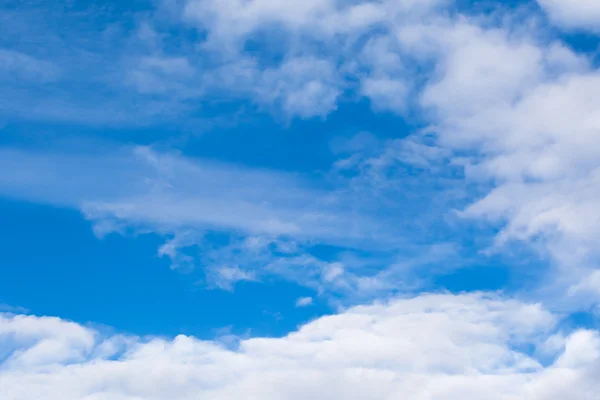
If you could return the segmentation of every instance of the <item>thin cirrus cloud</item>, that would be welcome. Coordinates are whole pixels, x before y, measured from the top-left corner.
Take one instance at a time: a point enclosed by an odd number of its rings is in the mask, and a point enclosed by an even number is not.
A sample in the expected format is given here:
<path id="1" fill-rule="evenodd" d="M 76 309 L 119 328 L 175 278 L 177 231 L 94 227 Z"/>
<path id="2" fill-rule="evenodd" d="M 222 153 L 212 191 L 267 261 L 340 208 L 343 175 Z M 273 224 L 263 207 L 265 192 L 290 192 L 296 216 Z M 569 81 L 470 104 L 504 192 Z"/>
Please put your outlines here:
<path id="1" fill-rule="evenodd" d="M 292 176 L 265 171 L 245 169 L 214 163 L 197 163 L 175 155 L 164 155 L 144 147 L 120 149 L 102 154 L 80 154 L 37 152 L 25 152 L 18 150 L 3 150 L 2 162 L 3 166 L 2 185 L 4 194 L 29 200 L 79 208 L 92 219 L 114 218 L 141 224 L 149 223 L 159 227 L 182 227 L 200 225 L 224 227 L 235 230 L 276 235 L 293 234 L 316 236 L 338 235 L 344 229 L 349 230 L 344 219 L 316 204 L 311 207 L 312 199 L 317 203 L 325 196 Z M 319 220 L 329 220 L 329 228 L 320 224 Z"/>
<path id="2" fill-rule="evenodd" d="M 356 170 L 358 174 L 349 179 L 310 181 L 299 175 L 243 167 L 187 158 L 174 153 L 161 153 L 146 147 L 109 147 L 104 151 L 78 152 L 57 149 L 52 152 L 17 149 L 1 150 L 0 191 L 4 196 L 76 209 L 94 224 L 94 231 L 100 237 L 111 233 L 152 232 L 168 237 L 157 253 L 170 259 L 172 268 L 190 272 L 202 265 L 203 283 L 209 286 L 229 290 L 239 281 L 259 281 L 270 276 L 277 276 L 313 289 L 320 293 L 351 298 L 370 298 L 402 287 L 413 290 L 422 284 L 414 270 L 444 260 L 442 271 L 457 268 L 459 249 L 454 243 L 416 241 L 418 226 L 398 225 L 393 221 L 402 220 L 409 202 L 423 210 L 421 219 L 433 219 L 442 206 L 436 203 L 427 211 L 426 198 L 408 199 L 400 206 L 391 206 L 377 197 L 393 197 L 400 194 L 393 188 L 373 186 L 369 181 L 378 175 L 390 175 L 398 163 L 423 164 L 423 158 L 413 159 L 415 143 L 411 142 L 383 154 L 345 164 L 345 171 Z M 339 259 L 323 259 L 310 254 L 310 248 L 316 244 L 333 246 L 346 252 L 367 251 L 370 257 L 343 257 Z M 215 232 L 228 235 L 227 243 L 213 244 L 210 237 Z M 426 191 L 428 183 L 420 186 L 415 176 L 411 185 Z M 184 251 L 192 247 L 197 257 Z M 403 172 L 398 170 L 398 180 L 403 179 Z M 366 166 L 376 162 L 376 168 Z"/>

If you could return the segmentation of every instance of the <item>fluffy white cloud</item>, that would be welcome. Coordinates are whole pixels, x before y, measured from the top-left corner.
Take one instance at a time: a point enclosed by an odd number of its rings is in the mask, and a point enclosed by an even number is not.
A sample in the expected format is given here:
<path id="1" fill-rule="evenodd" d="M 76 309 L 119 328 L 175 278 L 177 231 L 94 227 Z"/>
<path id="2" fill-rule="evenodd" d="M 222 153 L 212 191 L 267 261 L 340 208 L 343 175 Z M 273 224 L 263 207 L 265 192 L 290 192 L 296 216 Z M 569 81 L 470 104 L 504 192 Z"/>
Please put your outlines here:
<path id="1" fill-rule="evenodd" d="M 341 92 L 339 80 L 336 76 L 335 66 L 327 61 L 310 57 L 291 59 L 274 69 L 268 69 L 262 72 L 261 81 L 254 84 L 254 91 L 260 103 L 274 105 L 282 110 L 287 115 L 297 115 L 301 117 L 325 116 L 337 107 L 337 100 Z"/>
<path id="2" fill-rule="evenodd" d="M 233 45 L 239 46 L 241 40 L 255 32 L 267 28 L 281 28 L 286 33 L 305 35 L 324 41 L 330 40 L 336 35 L 356 35 L 376 24 L 408 16 L 420 16 L 428 13 L 440 4 L 446 3 L 446 0 L 431 0 L 421 1 L 409 0 L 393 1 L 387 0 L 381 1 L 363 0 L 348 2 L 333 0 L 253 0 L 249 1 L 239 0 L 220 1 L 214 0 L 187 0 L 183 13 L 185 19 L 199 24 L 209 35 L 209 44 L 217 43 L 222 46 Z"/>
<path id="3" fill-rule="evenodd" d="M 376 107 L 385 110 L 403 110 L 411 86 L 397 79 L 403 72 L 399 55 L 391 51 L 395 41 L 376 37 L 364 43 L 375 30 L 387 31 L 397 25 L 408 24 L 436 13 L 437 8 L 449 2 L 443 0 L 361 1 L 347 2 L 332 0 L 290 1 L 272 0 L 232 1 L 188 0 L 182 10 L 183 20 L 196 25 L 207 37 L 200 48 L 225 63 L 210 80 L 218 86 L 249 95 L 261 106 L 273 107 L 287 116 L 309 117 L 324 116 L 336 109 L 337 98 L 356 83 L 357 73 L 359 77 L 358 91 L 363 95 L 372 98 Z M 257 42 L 262 49 L 258 54 L 248 53 L 244 47 L 249 41 Z M 258 68 L 254 58 L 262 59 L 266 66 Z M 356 50 L 365 54 L 356 58 Z"/>
<path id="4" fill-rule="evenodd" d="M 541 249 L 550 254 L 560 267 L 560 286 L 563 293 L 570 292 L 597 267 L 598 218 L 598 173 L 600 166 L 599 139 L 600 105 L 598 72 L 584 55 L 578 54 L 560 43 L 539 40 L 532 28 L 520 29 L 509 23 L 500 28 L 481 27 L 476 21 L 458 20 L 437 20 L 423 25 L 401 28 L 396 32 L 403 46 L 414 51 L 418 59 L 433 62 L 433 77 L 424 84 L 419 103 L 431 119 L 431 130 L 435 132 L 438 146 L 454 152 L 455 163 L 465 166 L 466 176 L 469 181 L 492 183 L 492 187 L 488 194 L 468 207 L 463 215 L 491 220 L 504 226 L 498 238 L 498 244 L 519 240 L 543 245 Z"/>
<path id="5" fill-rule="evenodd" d="M 597 375 L 600 371 L 600 336 L 595 331 L 578 331 L 565 336 L 553 334 L 555 318 L 537 305 L 529 305 L 488 295 L 425 295 L 415 298 L 353 308 L 337 315 L 320 318 L 281 338 L 256 338 L 240 340 L 235 349 L 228 349 L 221 344 L 183 336 L 172 339 L 107 336 L 96 330 L 56 319 L 5 315 L 0 318 L 0 349 L 3 355 L 0 371 L 0 392 L 5 400 L 29 400 L 35 398 L 70 400 L 120 399 L 125 400 L 188 400 L 200 398 L 223 399 L 245 398 L 264 399 L 342 398 L 371 400 L 400 398 L 423 399 L 514 399 L 545 400 L 572 399 L 593 400 L 599 391 Z M 517 350 L 533 347 L 539 349 L 532 353 Z"/>
<path id="6" fill-rule="evenodd" d="M 568 28 L 579 28 L 589 30 L 596 32 L 600 32 L 600 3 L 594 0 L 571 0 L 567 1 L 561 0 L 537 0 L 541 7 L 547 11 L 550 17 L 555 23 Z"/>

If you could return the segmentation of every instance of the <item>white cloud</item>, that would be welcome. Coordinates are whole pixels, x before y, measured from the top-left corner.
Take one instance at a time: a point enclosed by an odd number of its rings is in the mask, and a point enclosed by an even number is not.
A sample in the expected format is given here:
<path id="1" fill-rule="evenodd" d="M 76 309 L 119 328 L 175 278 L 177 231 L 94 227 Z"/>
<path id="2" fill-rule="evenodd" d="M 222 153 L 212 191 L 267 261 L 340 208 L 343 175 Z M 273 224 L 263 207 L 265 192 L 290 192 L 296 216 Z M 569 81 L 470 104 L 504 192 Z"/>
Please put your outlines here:
<path id="1" fill-rule="evenodd" d="M 293 234 L 323 237 L 340 235 L 343 229 L 336 224 L 347 226 L 348 220 L 341 217 L 338 209 L 328 207 L 325 194 L 293 175 L 251 169 L 205 161 L 188 159 L 172 154 L 162 154 L 145 147 L 115 149 L 89 154 L 24 152 L 6 149 L 2 151 L 2 170 L 7 172 L 0 175 L 0 191 L 9 196 L 79 208 L 92 220 L 126 221 L 130 224 L 152 224 L 155 228 L 216 227 L 265 234 Z"/>
<path id="2" fill-rule="evenodd" d="M 301 1 L 263 0 L 241 1 L 188 0 L 182 12 L 184 20 L 197 26 L 207 37 L 201 48 L 224 63 L 208 80 L 223 88 L 250 96 L 260 105 L 282 111 L 286 116 L 307 118 L 326 115 L 336 109 L 338 96 L 353 86 L 358 73 L 361 94 L 372 98 L 377 109 L 399 110 L 404 108 L 410 85 L 396 79 L 403 71 L 399 56 L 392 51 L 395 41 L 376 37 L 364 44 L 360 41 L 371 36 L 375 28 L 385 31 L 397 24 L 410 23 L 411 19 L 425 18 L 447 2 L 443 0 L 413 1 L 377 1 L 363 0 L 349 3 L 332 0 L 320 1 Z M 257 40 L 263 48 L 259 55 L 249 54 L 243 48 L 247 40 Z M 266 67 L 259 68 L 254 61 L 264 58 Z M 355 57 L 357 49 L 365 54 L 359 58 Z"/>
<path id="3" fill-rule="evenodd" d="M 4 355 L 12 353 L 12 357 L 4 358 L 3 366 L 18 369 L 41 368 L 46 365 L 76 362 L 81 362 L 85 360 L 86 354 L 93 350 L 96 345 L 96 333 L 77 324 L 63 321 L 57 318 L 39 318 L 21 315 L 14 316 L 5 314 L 0 319 L 0 336 L 2 341 L 1 348 Z"/>
<path id="4" fill-rule="evenodd" d="M 237 266 L 230 266 L 225 265 L 217 267 L 209 268 L 207 275 L 207 279 L 211 285 L 224 290 L 232 291 L 236 283 L 243 281 L 256 281 L 256 277 L 251 273 Z"/>
<path id="5" fill-rule="evenodd" d="M 549 15 L 551 20 L 559 25 L 568 28 L 573 28 L 584 29 L 596 32 L 600 32 L 600 2 L 593 0 L 536 0 L 539 4 Z"/>
<path id="6" fill-rule="evenodd" d="M 237 0 L 222 1 L 206 0 L 189 0 L 182 2 L 172 2 L 156 11 L 164 18 L 140 16 L 139 28 L 131 36 L 112 26 L 92 30 L 107 33 L 103 35 L 86 34 L 85 40 L 77 40 L 79 32 L 45 32 L 50 44 L 75 42 L 68 58 L 55 57 L 58 64 L 65 69 L 65 87 L 74 82 L 90 89 L 85 102 L 74 100 L 68 90 L 50 98 L 19 89 L 10 95 L 22 101 L 8 103 L 5 108 L 20 116 L 97 123 L 108 120 L 111 124 L 151 122 L 182 116 L 198 109 L 203 99 L 223 95 L 230 100 L 249 99 L 267 110 L 283 113 L 287 117 L 311 118 L 324 116 L 336 109 L 338 98 L 347 90 L 372 99 L 376 109 L 404 111 L 415 82 L 402 61 L 406 58 L 393 32 L 433 19 L 451 2 L 445 0 L 359 1 L 351 2 L 327 1 Z M 31 27 L 39 25 L 39 15 L 57 15 L 34 7 L 35 13 L 24 13 L 19 23 Z M 183 24 L 197 28 L 202 39 L 198 42 L 177 35 Z M 82 76 L 73 70 L 73 65 L 84 65 L 89 74 Z M 248 51 L 243 45 L 257 42 L 260 51 Z M 98 89 L 98 85 L 112 92 L 106 97 Z M 78 21 L 76 16 L 69 14 L 71 25 Z M 54 50 L 59 55 L 66 51 L 58 46 Z M 170 46 L 174 42 L 180 43 L 177 49 Z M 102 57 L 94 56 L 102 48 Z"/>
<path id="7" fill-rule="evenodd" d="M 349 182 L 343 179 L 327 190 L 324 181 L 306 182 L 302 176 L 192 159 L 173 153 L 161 153 L 146 147 L 116 148 L 97 143 L 95 151 L 74 153 L 59 149 L 40 152 L 5 148 L 0 153 L 0 195 L 76 209 L 93 222 L 96 235 L 102 237 L 113 232 L 124 234 L 153 232 L 164 236 L 166 241 L 158 250 L 158 255 L 170 259 L 172 269 L 190 272 L 201 266 L 201 282 L 207 286 L 230 290 L 238 281 L 261 281 L 274 276 L 300 284 L 326 296 L 344 296 L 345 300 L 370 299 L 379 294 L 418 286 L 414 271 L 420 267 L 427 268 L 443 260 L 446 267 L 456 261 L 457 253 L 453 247 L 416 245 L 403 236 L 405 226 L 398 226 L 386 211 L 388 206 L 372 198 L 361 198 L 363 192 L 380 190 L 348 188 Z M 337 249 L 330 258 L 322 259 L 311 254 L 311 247 L 322 243 L 346 251 L 368 250 L 372 256 L 337 259 Z M 210 234 L 217 232 L 222 236 L 218 242 L 211 241 Z M 407 157 L 408 146 L 393 157 Z M 410 240 L 417 236 L 412 230 Z M 406 261 L 410 254 L 414 259 Z"/>
<path id="8" fill-rule="evenodd" d="M 281 338 L 255 338 L 240 340 L 236 349 L 231 350 L 218 343 L 182 336 L 172 339 L 107 336 L 95 330 L 57 319 L 4 316 L 0 318 L 0 348 L 5 355 L 0 367 L 0 384 L 4 400 L 29 400 L 35 398 L 70 400 L 122 399 L 127 400 L 170 400 L 255 398 L 268 399 L 342 398 L 371 400 L 397 398 L 426 399 L 500 399 L 561 400 L 566 398 L 592 400 L 598 393 L 597 375 L 600 371 L 600 337 L 596 331 L 580 331 L 560 337 L 552 334 L 555 318 L 538 306 L 524 304 L 487 295 L 425 295 L 415 298 L 353 308 L 337 315 L 320 318 Z M 547 340 L 553 341 L 553 346 L 545 346 L 551 361 L 545 367 L 531 354 L 520 352 L 518 348 L 543 347 Z"/>
<path id="9" fill-rule="evenodd" d="M 359 57 L 360 63 L 368 70 L 360 74 L 360 86 L 360 94 L 370 99 L 377 110 L 395 111 L 402 114 L 406 111 L 409 100 L 411 73 L 406 70 L 400 45 L 391 35 L 382 35 L 371 38 L 362 49 Z"/>
<path id="10" fill-rule="evenodd" d="M 243 249 L 253 251 L 274 241 L 281 245 L 311 240 L 321 243 L 351 247 L 372 244 L 371 250 L 397 248 L 402 240 L 396 225 L 383 211 L 386 207 L 360 195 L 355 187 L 347 188 L 353 183 L 343 179 L 333 182 L 322 180 L 307 180 L 303 175 L 266 170 L 185 157 L 173 152 L 159 152 L 147 147 L 113 147 L 98 142 L 94 152 L 79 148 L 79 153 L 57 148 L 43 151 L 6 148 L 0 151 L 0 194 L 10 197 L 79 209 L 92 221 L 97 222 L 96 233 L 101 236 L 114 231 L 123 231 L 130 227 L 178 235 L 161 249 L 161 255 L 173 256 L 175 249 L 195 245 L 205 230 L 220 229 L 261 239 L 257 243 L 244 242 Z M 386 148 L 385 160 L 367 159 L 364 163 L 375 169 L 384 169 L 396 159 L 417 163 L 428 163 L 441 150 L 412 141 L 399 141 L 394 148 Z M 423 147 L 430 149 L 432 154 L 420 154 Z M 414 146 L 421 149 L 416 155 Z M 346 164 L 345 169 L 356 168 Z"/>
<path id="11" fill-rule="evenodd" d="M 523 28 L 507 23 L 500 28 L 480 26 L 476 21 L 460 20 L 436 20 L 426 24 L 399 29 L 397 34 L 406 49 L 414 49 L 419 58 L 433 62 L 434 78 L 426 81 L 419 102 L 431 120 L 430 128 L 437 136 L 436 145 L 451 152 L 457 164 L 465 165 L 468 181 L 493 185 L 487 195 L 472 204 L 463 215 L 490 220 L 504 227 L 498 237 L 498 244 L 505 244 L 511 240 L 522 240 L 542 247 L 559 266 L 561 283 L 554 283 L 562 293 L 568 293 L 572 284 L 576 286 L 598 267 L 597 239 L 598 235 L 597 196 L 599 161 L 599 76 L 585 55 L 578 54 L 558 42 L 543 41 L 534 27 Z"/>
<path id="12" fill-rule="evenodd" d="M 359 93 L 370 98 L 375 108 L 404 113 L 420 105 L 419 114 L 437 136 L 437 142 L 424 144 L 423 139 L 390 140 L 379 154 L 352 154 L 336 164 L 333 171 L 352 176 L 333 192 L 318 190 L 293 176 L 193 162 L 140 150 L 137 159 L 128 156 L 80 158 L 60 155 L 31 155 L 5 151 L 1 162 L 4 169 L 18 172 L 0 176 L 3 194 L 76 207 L 97 223 L 97 233 L 138 225 L 179 236 L 188 228 L 198 231 L 215 226 L 270 238 L 281 235 L 322 240 L 328 243 L 368 240 L 377 244 L 397 235 L 399 222 L 419 220 L 421 229 L 431 229 L 426 211 L 434 200 L 440 209 L 452 202 L 425 189 L 420 176 L 412 179 L 405 165 L 425 170 L 451 170 L 446 161 L 455 156 L 455 165 L 465 165 L 469 182 L 483 182 L 494 188 L 462 214 L 501 224 L 500 243 L 516 240 L 545 244 L 546 251 L 577 279 L 565 279 L 572 291 L 597 267 L 598 205 L 598 141 L 600 77 L 587 57 L 558 42 L 548 42 L 545 30 L 523 17 L 517 27 L 509 14 L 493 20 L 437 11 L 449 3 L 441 1 L 362 1 L 347 3 L 332 1 L 227 1 L 194 0 L 185 2 L 184 19 L 208 35 L 208 42 L 194 49 L 214 63 L 201 70 L 193 54 L 163 54 L 155 42 L 149 54 L 136 54 L 137 88 L 152 94 L 176 92 L 201 75 L 200 93 L 225 90 L 250 99 L 262 107 L 305 118 L 323 116 L 335 109 L 340 96 Z M 580 9 L 593 16 L 592 3 L 544 1 L 546 8 Z M 190 260 L 173 242 L 160 253 L 171 258 L 174 266 L 189 264 Z M 248 39 L 264 40 L 264 54 L 255 57 L 239 45 Z M 61 105 L 61 99 L 52 99 L 51 107 L 28 107 L 35 112 L 45 112 Z M 416 206 L 404 207 L 407 196 L 428 198 Z M 269 47 L 264 28 L 285 45 Z M 320 275 L 331 263 L 309 259 Z M 163 33 L 146 30 L 145 41 L 157 42 Z M 108 113 L 118 120 L 127 109 Z M 383 221 L 382 210 L 398 221 Z M 90 170 L 78 171 L 86 163 L 95 165 Z M 153 107 L 133 107 L 153 114 Z M 99 187 L 92 183 L 105 182 L 108 175 L 112 180 Z M 443 184 L 462 193 L 446 179 Z M 98 120 L 108 109 L 98 108 Z M 172 110 L 155 103 L 155 110 Z M 381 279 L 362 283 L 377 286 Z M 49 190 L 46 182 L 54 182 L 56 189 Z M 234 268 L 241 264 L 233 261 L 226 266 Z M 307 258 L 296 258 L 303 266 Z"/>
<path id="13" fill-rule="evenodd" d="M 260 103 L 275 105 L 282 109 L 285 115 L 296 115 L 307 118 L 326 115 L 337 107 L 337 99 L 341 92 L 340 83 L 336 77 L 335 66 L 327 61 L 310 57 L 289 59 L 275 69 L 268 69 L 262 72 L 261 82 L 253 82 L 253 88 Z"/>
<path id="14" fill-rule="evenodd" d="M 422 26 L 422 40 L 426 42 L 433 41 L 437 51 L 436 70 L 437 78 L 429 81 L 422 96 L 423 107 L 433 107 L 446 121 L 464 125 L 471 116 L 480 114 L 489 109 L 512 102 L 543 78 L 542 61 L 542 50 L 526 40 L 510 38 L 507 31 L 499 29 L 484 29 L 469 23 L 459 22 L 453 25 L 429 26 Z M 463 134 L 473 133 L 475 142 L 484 133 L 473 129 Z M 452 136 L 455 141 L 459 139 Z"/>
<path id="15" fill-rule="evenodd" d="M 438 0 L 416 1 L 412 0 L 392 1 L 379 1 L 361 0 L 354 2 L 341 2 L 334 0 L 253 0 L 249 1 L 237 0 L 222 1 L 212 0 L 187 0 L 184 10 L 184 17 L 190 21 L 197 23 L 208 32 L 210 45 L 239 46 L 242 39 L 259 30 L 271 27 L 282 28 L 284 33 L 303 35 L 324 41 L 331 39 L 335 35 L 356 35 L 376 24 L 407 16 L 418 16 L 428 13 L 446 0 Z"/>
<path id="16" fill-rule="evenodd" d="M 386 78 L 368 78 L 363 80 L 361 91 L 363 95 L 371 99 L 376 108 L 382 110 L 390 110 L 398 112 L 404 112 L 406 105 L 406 98 L 408 94 L 408 88 L 402 81 Z"/>
<path id="17" fill-rule="evenodd" d="M 309 306 L 313 304 L 313 298 L 311 297 L 300 297 L 302 298 L 298 298 L 296 302 L 296 307 L 305 307 Z"/>

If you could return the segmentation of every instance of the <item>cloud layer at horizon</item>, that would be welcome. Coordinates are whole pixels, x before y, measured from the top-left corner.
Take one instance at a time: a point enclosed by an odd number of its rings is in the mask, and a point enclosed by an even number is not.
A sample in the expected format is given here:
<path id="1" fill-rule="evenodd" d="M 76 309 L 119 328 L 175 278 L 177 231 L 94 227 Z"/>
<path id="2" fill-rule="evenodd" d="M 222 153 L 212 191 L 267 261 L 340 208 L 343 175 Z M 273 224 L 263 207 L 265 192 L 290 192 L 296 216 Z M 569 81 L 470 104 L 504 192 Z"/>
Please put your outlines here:
<path id="1" fill-rule="evenodd" d="M 49 399 L 194 399 L 207 396 L 213 399 L 251 398 L 272 399 L 304 399 L 308 397 L 340 397 L 358 399 L 420 398 L 453 399 L 524 399 L 549 400 L 569 398 L 593 399 L 598 389 L 597 374 L 600 367 L 600 337 L 597 332 L 582 330 L 569 333 L 556 331 L 557 318 L 538 305 L 529 305 L 488 295 L 476 294 L 463 296 L 431 295 L 350 309 L 338 315 L 320 318 L 281 338 L 240 339 L 232 350 L 219 341 L 203 341 L 184 336 L 173 339 L 149 338 L 104 334 L 94 329 L 58 319 L 4 315 L 0 317 L 3 359 L 0 381 L 4 398 L 23 400 L 43 396 Z M 535 348 L 532 355 L 520 349 Z"/>

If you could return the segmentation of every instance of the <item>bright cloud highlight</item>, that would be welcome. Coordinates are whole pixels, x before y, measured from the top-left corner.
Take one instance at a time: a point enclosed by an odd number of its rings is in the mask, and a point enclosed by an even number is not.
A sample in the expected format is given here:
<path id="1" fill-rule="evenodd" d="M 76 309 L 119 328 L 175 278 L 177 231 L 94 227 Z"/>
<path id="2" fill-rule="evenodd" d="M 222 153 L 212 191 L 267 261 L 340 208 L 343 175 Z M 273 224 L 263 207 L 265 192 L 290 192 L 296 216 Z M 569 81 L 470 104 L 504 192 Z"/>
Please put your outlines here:
<path id="1" fill-rule="evenodd" d="M 417 398 L 422 399 L 516 399 L 549 400 L 569 398 L 592 400 L 599 389 L 596 377 L 600 368 L 600 336 L 595 331 L 558 332 L 555 327 L 557 319 L 538 305 L 529 305 L 491 295 L 473 294 L 469 295 L 424 295 L 414 298 L 352 308 L 340 314 L 320 318 L 281 338 L 254 338 L 240 340 L 235 349 L 229 349 L 217 341 L 205 341 L 186 336 L 169 339 L 112 335 L 55 318 L 5 315 L 0 319 L 0 347 L 4 353 L 0 377 L 3 398 L 7 400 L 26 400 L 40 397 L 65 400 L 77 399 L 174 400 L 207 397 L 214 399 L 254 398 L 267 399 L 295 399 L 340 397 L 355 399 Z"/>

